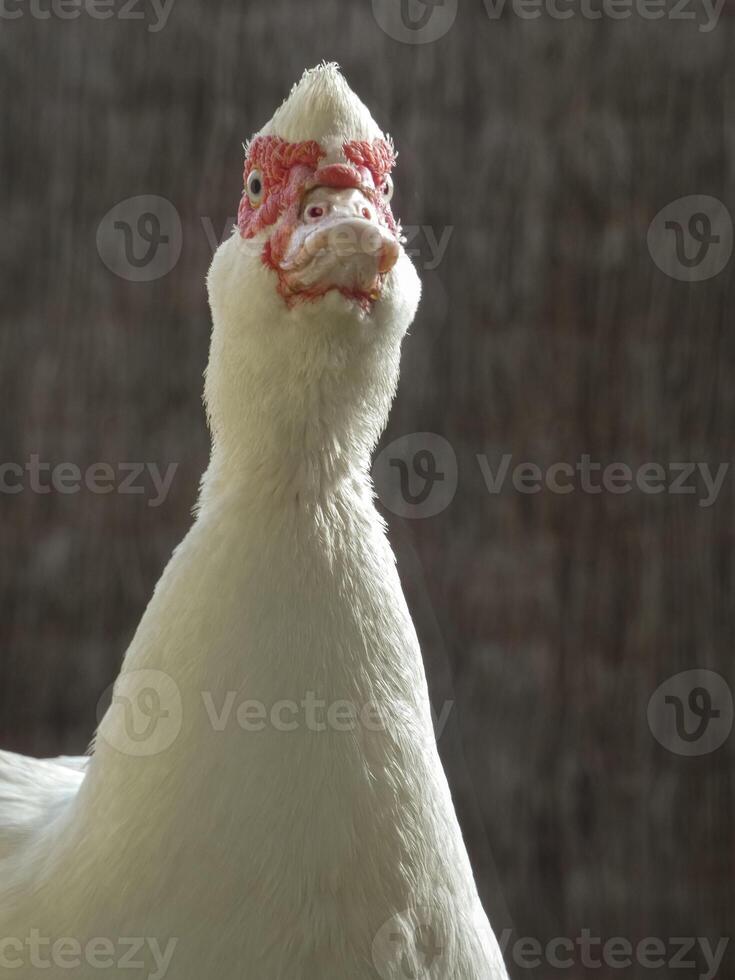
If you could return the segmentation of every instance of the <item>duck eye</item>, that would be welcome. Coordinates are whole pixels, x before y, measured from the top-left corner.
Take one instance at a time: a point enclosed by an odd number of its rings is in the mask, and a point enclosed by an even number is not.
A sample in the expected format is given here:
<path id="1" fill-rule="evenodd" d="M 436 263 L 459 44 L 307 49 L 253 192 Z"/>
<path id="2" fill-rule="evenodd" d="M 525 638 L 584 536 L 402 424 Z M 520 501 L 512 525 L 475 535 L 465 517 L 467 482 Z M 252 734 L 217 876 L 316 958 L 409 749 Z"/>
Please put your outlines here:
<path id="1" fill-rule="evenodd" d="M 246 191 L 251 205 L 256 206 L 260 204 L 263 198 L 264 192 L 262 175 L 259 170 L 255 169 L 248 174 L 246 185 Z"/>
<path id="2" fill-rule="evenodd" d="M 390 201 L 393 195 L 393 191 L 394 187 L 392 178 L 390 175 L 386 175 L 380 189 L 382 196 L 386 201 Z"/>

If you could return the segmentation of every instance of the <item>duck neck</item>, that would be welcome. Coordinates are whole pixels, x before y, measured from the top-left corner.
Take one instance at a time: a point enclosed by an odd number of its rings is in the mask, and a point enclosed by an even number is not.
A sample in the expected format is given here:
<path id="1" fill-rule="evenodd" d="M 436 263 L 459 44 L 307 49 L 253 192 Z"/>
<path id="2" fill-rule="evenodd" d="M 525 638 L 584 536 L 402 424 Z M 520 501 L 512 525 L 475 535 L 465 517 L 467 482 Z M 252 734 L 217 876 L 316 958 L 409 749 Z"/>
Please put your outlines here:
<path id="1" fill-rule="evenodd" d="M 218 507 L 228 501 L 274 510 L 282 506 L 296 505 L 309 509 L 324 507 L 355 488 L 367 488 L 370 484 L 369 468 L 370 448 L 347 444 L 337 433 L 325 431 L 310 432 L 305 425 L 298 438 L 284 438 L 271 427 L 270 432 L 264 422 L 257 436 L 232 442 L 214 437 L 209 465 L 202 479 L 200 510 L 210 507 Z"/>

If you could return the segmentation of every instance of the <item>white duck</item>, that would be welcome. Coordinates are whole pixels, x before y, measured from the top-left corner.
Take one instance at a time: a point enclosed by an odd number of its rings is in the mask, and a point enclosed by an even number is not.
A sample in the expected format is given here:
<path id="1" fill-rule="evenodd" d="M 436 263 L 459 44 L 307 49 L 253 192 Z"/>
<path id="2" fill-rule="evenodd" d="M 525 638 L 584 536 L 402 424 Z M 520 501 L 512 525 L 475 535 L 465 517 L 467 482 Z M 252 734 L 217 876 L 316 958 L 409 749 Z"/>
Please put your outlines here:
<path id="1" fill-rule="evenodd" d="M 43 761 L 0 755 L 0 965 L 14 977 L 141 977 L 183 980 L 397 980 L 411 976 L 448 980 L 500 980 L 506 976 L 499 949 L 481 905 L 436 747 L 420 651 L 381 519 L 374 508 L 368 461 L 388 415 L 397 382 L 401 341 L 416 311 L 421 288 L 390 210 L 392 146 L 333 64 L 309 70 L 248 149 L 238 227 L 217 252 L 208 277 L 213 329 L 205 392 L 213 446 L 195 523 L 163 574 L 129 650 L 90 759 Z"/>

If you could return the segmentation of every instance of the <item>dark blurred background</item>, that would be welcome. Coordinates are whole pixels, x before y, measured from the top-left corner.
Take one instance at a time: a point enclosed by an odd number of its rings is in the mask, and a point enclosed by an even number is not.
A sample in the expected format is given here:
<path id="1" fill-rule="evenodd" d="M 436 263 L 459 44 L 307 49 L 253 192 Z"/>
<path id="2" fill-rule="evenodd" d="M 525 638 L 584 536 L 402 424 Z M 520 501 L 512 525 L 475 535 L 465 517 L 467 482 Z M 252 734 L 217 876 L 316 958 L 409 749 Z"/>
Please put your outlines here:
<path id="1" fill-rule="evenodd" d="M 735 428 L 735 299 L 730 216 L 735 210 L 735 7 L 726 4 L 713 25 L 706 4 L 689 0 L 684 19 L 667 6 L 658 20 L 570 2 L 568 20 L 543 5 L 533 19 L 477 1 L 435 4 L 371 2 L 272 0 L 267 4 L 174 0 L 167 12 L 139 0 L 134 17 L 38 16 L 21 0 L 6 0 L 0 20 L 1 293 L 2 463 L 88 466 L 129 462 L 178 467 L 164 500 L 142 476 L 140 493 L 36 492 L 26 471 L 18 493 L 6 467 L 0 502 L 0 745 L 35 755 L 83 752 L 95 725 L 98 700 L 113 678 L 161 570 L 188 527 L 209 445 L 200 398 L 210 330 L 204 279 L 213 250 L 234 221 L 242 184 L 242 141 L 266 121 L 305 67 L 334 58 L 400 149 L 395 209 L 410 229 L 426 296 L 405 347 L 399 395 L 381 448 L 410 433 L 436 433 L 433 458 L 451 492 L 427 517 L 395 504 L 401 464 L 387 466 L 379 484 L 405 588 L 420 633 L 435 704 L 455 702 L 440 743 L 480 883 L 497 930 L 513 929 L 512 937 L 578 937 L 582 928 L 603 937 L 727 937 L 733 923 L 735 879 L 732 706 L 734 479 L 728 469 L 714 503 L 693 477 L 694 493 L 537 492 L 488 491 L 479 454 L 495 472 L 504 453 L 542 467 L 587 455 L 603 464 L 702 462 L 716 468 L 731 461 Z M 666 679 L 693 669 L 721 674 L 710 693 L 721 736 L 708 748 L 649 726 L 649 700 Z M 706 972 L 700 958 L 696 968 L 600 967 L 594 976 L 697 976 Z M 166 234 L 158 267 L 123 260 L 124 225 L 137 235 L 137 258 Z M 526 968 L 507 953 L 513 977 L 587 976 L 586 966 Z M 694 731 L 698 702 L 673 680 Z M 718 976 L 735 976 L 730 950 Z M 135 207 L 156 217 L 139 227 Z"/>

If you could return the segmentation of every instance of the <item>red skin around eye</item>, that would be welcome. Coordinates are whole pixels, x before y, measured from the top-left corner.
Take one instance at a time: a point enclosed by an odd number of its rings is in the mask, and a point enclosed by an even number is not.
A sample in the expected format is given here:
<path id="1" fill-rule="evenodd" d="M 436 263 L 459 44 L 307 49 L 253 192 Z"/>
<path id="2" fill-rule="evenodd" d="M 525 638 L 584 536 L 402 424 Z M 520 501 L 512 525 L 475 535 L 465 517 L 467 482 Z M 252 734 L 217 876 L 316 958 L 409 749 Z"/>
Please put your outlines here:
<path id="1" fill-rule="evenodd" d="M 254 207 L 244 192 L 238 212 L 238 227 L 242 236 L 246 238 L 252 237 L 265 227 L 275 222 L 288 203 L 284 196 L 293 186 L 293 172 L 300 172 L 305 179 L 316 169 L 324 152 L 315 141 L 289 143 L 276 137 L 257 137 L 250 145 L 244 172 L 245 182 L 251 170 L 260 169 L 263 179 L 264 196 L 262 204 Z"/>
<path id="2" fill-rule="evenodd" d="M 358 167 L 366 167 L 371 173 L 378 187 L 386 175 L 393 169 L 396 159 L 395 152 L 389 143 L 379 139 L 372 142 L 364 141 L 351 141 L 344 144 L 343 150 L 347 159 Z"/>
<path id="3" fill-rule="evenodd" d="M 380 189 L 393 168 L 396 160 L 396 155 L 394 149 L 386 140 L 377 139 L 371 142 L 365 141 L 351 141 L 344 144 L 343 149 L 346 158 L 358 168 L 366 168 L 372 176 L 377 192 L 374 199 L 374 203 L 381 214 L 385 223 L 392 231 L 397 232 L 398 228 L 389 203 L 381 193 Z"/>

